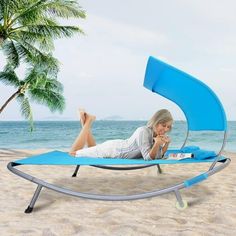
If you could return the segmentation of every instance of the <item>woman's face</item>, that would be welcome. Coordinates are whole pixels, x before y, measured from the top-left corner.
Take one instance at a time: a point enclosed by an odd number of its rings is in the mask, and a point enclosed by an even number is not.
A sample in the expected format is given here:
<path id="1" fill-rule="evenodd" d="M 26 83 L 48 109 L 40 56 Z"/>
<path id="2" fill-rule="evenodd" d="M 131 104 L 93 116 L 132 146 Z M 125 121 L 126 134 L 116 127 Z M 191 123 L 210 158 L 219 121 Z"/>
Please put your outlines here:
<path id="1" fill-rule="evenodd" d="M 163 135 L 169 131 L 170 131 L 171 127 L 172 127 L 172 123 L 174 122 L 170 121 L 169 122 L 161 123 L 157 124 L 154 128 L 154 131 L 156 135 Z"/>

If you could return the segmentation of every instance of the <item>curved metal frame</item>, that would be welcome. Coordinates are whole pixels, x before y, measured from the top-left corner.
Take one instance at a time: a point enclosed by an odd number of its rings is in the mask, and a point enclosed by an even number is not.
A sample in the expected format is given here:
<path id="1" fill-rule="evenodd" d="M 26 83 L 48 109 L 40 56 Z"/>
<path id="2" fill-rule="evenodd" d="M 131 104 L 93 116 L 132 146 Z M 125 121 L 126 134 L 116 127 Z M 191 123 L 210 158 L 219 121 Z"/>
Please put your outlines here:
<path id="1" fill-rule="evenodd" d="M 226 144 L 227 135 L 227 131 L 224 131 L 224 135 L 221 148 L 220 149 L 216 156 L 215 160 L 214 161 L 211 165 L 209 169 L 209 170 L 213 169 L 215 165 L 219 159 L 220 156 L 222 152 L 223 151 Z M 187 132 L 185 140 L 181 148 L 181 149 L 184 148 L 185 145 L 187 141 L 189 134 L 189 130 L 187 130 Z"/>
<path id="2" fill-rule="evenodd" d="M 157 165 L 158 171 L 160 173 L 162 173 L 162 170 L 159 164 L 153 164 L 151 165 L 144 165 L 140 166 L 124 167 L 115 167 L 111 166 L 95 165 L 90 165 L 90 166 L 103 169 L 114 170 L 134 170 L 146 168 Z M 80 165 L 77 165 L 73 174 L 72 173 L 72 177 L 76 177 L 79 169 Z"/>
<path id="3" fill-rule="evenodd" d="M 107 166 L 91 165 L 91 166 L 104 169 L 115 170 L 132 170 L 141 169 L 153 166 L 157 165 L 156 164 L 152 164 L 152 165 L 136 166 L 128 167 L 119 167 Z"/>
<path id="4" fill-rule="evenodd" d="M 189 187 L 203 181 L 207 177 L 212 175 L 220 171 L 230 164 L 231 159 L 227 158 L 223 161 L 221 161 L 221 165 L 216 166 L 210 170 L 207 171 L 200 175 L 194 177 L 181 183 L 177 184 L 173 186 L 158 190 L 138 194 L 128 195 L 106 195 L 94 194 L 79 192 L 74 191 L 48 183 L 42 180 L 25 173 L 14 167 L 20 165 L 13 162 L 8 163 L 7 168 L 12 172 L 17 175 L 38 185 L 36 190 L 30 203 L 28 207 L 25 211 L 26 214 L 32 212 L 33 208 L 43 187 L 62 193 L 73 196 L 90 199 L 96 200 L 113 201 L 117 201 L 134 200 L 148 198 L 167 193 L 174 192 L 178 202 L 180 206 L 184 206 L 184 203 L 180 194 L 179 190 L 185 188 Z M 205 178 L 200 178 L 204 174 Z M 189 182 L 192 184 L 185 184 Z"/>
<path id="5" fill-rule="evenodd" d="M 222 146 L 214 161 L 210 167 L 209 170 L 213 169 L 219 158 L 221 154 L 224 149 L 226 143 L 227 135 L 227 130 L 226 132 L 225 130 L 224 135 Z"/>
<path id="6" fill-rule="evenodd" d="M 187 132 L 185 140 L 181 147 L 181 149 L 184 148 L 187 142 L 187 141 L 189 134 L 189 130 L 187 130 Z M 187 125 L 188 125 L 188 124 L 187 123 Z"/>
<path id="7" fill-rule="evenodd" d="M 221 148 L 220 149 L 216 156 L 215 160 L 214 161 L 211 165 L 209 169 L 210 170 L 212 170 L 216 164 L 219 159 L 220 156 L 222 152 L 223 151 L 226 144 L 227 135 L 227 131 L 225 129 L 224 134 L 224 135 Z M 187 129 L 187 132 L 186 137 L 183 144 L 182 143 L 181 149 L 184 148 L 187 142 L 187 141 L 189 134 L 189 129 Z M 187 125 L 188 127 L 188 123 L 187 121 Z"/>

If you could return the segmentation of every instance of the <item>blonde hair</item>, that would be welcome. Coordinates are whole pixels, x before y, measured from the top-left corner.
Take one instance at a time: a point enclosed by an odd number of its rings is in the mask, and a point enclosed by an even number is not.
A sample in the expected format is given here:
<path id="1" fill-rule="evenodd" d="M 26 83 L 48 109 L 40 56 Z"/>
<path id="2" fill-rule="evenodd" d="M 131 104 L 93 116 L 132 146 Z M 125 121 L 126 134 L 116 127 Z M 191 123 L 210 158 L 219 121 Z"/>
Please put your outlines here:
<path id="1" fill-rule="evenodd" d="M 148 127 L 153 129 L 156 125 L 162 123 L 160 124 L 165 123 L 171 121 L 173 121 L 173 118 L 170 112 L 166 109 L 162 109 L 158 111 L 151 117 L 152 118 L 148 121 L 147 125 Z"/>

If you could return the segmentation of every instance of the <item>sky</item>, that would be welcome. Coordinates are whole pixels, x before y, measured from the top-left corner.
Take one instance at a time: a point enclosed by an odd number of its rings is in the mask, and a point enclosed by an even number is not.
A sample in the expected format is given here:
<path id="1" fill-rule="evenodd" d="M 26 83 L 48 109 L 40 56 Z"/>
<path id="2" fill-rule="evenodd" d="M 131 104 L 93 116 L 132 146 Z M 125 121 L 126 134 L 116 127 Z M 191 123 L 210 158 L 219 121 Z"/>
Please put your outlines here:
<path id="1" fill-rule="evenodd" d="M 66 108 L 63 113 L 52 113 L 45 107 L 32 103 L 34 120 L 77 120 L 76 110 L 80 107 L 84 108 L 90 113 L 96 115 L 98 120 L 117 115 L 128 120 L 147 120 L 156 111 L 163 108 L 170 109 L 175 120 L 186 119 L 179 107 L 172 102 L 144 88 L 143 81 L 147 60 L 150 55 L 160 59 L 186 72 L 199 79 L 210 87 L 217 94 L 225 109 L 228 120 L 236 120 L 236 39 L 236 17 L 235 12 L 236 4 L 234 0 L 153 0 L 138 1 L 132 0 L 121 1 L 109 0 L 82 0 L 78 2 L 86 12 L 88 17 L 84 20 L 73 20 L 63 21 L 64 24 L 75 24 L 80 26 L 86 35 L 77 35 L 72 38 L 56 40 L 54 55 L 61 63 L 58 79 L 64 86 L 64 95 L 66 99 Z M 0 116 L 0 120 L 23 120 L 20 114 L 18 103 L 13 100 Z M 15 90 L 0 83 L 0 106 L 4 103 Z M 0 71 L 4 65 L 4 56 L 0 51 Z M 23 71 L 19 70 L 19 75 L 23 76 Z M 193 96 L 200 96 L 198 93 Z"/>

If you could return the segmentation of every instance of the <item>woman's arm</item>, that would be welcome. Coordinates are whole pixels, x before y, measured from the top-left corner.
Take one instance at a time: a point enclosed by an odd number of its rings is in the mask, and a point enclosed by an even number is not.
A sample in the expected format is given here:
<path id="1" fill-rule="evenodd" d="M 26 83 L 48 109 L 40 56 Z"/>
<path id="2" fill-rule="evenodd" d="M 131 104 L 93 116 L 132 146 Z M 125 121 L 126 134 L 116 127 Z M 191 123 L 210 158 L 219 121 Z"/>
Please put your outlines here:
<path id="1" fill-rule="evenodd" d="M 168 136 L 164 136 L 162 140 L 163 140 L 165 144 L 164 145 L 162 149 L 162 157 L 163 157 L 168 148 L 169 145 L 171 141 L 169 137 Z"/>
<path id="2" fill-rule="evenodd" d="M 151 149 L 149 153 L 150 158 L 153 160 L 155 160 L 157 155 L 160 150 L 160 145 L 158 143 L 154 143 L 154 144 Z"/>
<path id="3" fill-rule="evenodd" d="M 153 138 L 152 133 L 146 128 L 145 128 L 142 127 L 137 130 L 136 138 L 137 144 L 144 159 L 145 160 L 153 160 L 157 158 L 162 158 L 162 154 L 166 152 L 168 146 L 163 146 L 164 150 L 162 150 L 162 153 L 160 151 L 163 145 L 168 142 L 170 141 L 168 137 L 164 135 L 159 135 Z M 152 141 L 152 140 L 154 139 L 154 145 Z"/>
<path id="4" fill-rule="evenodd" d="M 164 147 L 162 149 L 162 157 L 163 157 L 168 148 L 169 144 L 170 143 L 165 143 Z"/>
<path id="5" fill-rule="evenodd" d="M 136 141 L 139 149 L 144 160 L 150 160 L 155 159 L 155 158 L 159 151 L 160 144 L 153 145 L 153 138 L 152 133 L 149 128 L 145 127 L 141 127 L 137 129 L 136 136 Z M 150 155 L 151 153 L 151 157 Z"/>
<path id="6" fill-rule="evenodd" d="M 156 159 L 156 157 L 160 150 L 160 148 L 164 143 L 164 142 L 161 136 L 158 136 L 154 138 L 154 143 L 149 153 L 149 155 L 152 160 Z"/>
<path id="7" fill-rule="evenodd" d="M 155 159 L 157 155 L 160 150 L 160 148 L 164 143 L 164 146 L 162 148 L 162 153 L 160 157 L 161 159 L 167 150 L 170 142 L 170 138 L 168 136 L 164 136 L 160 135 L 162 136 L 158 136 L 154 138 L 154 144 L 151 149 L 149 153 L 151 159 L 153 160 Z"/>

